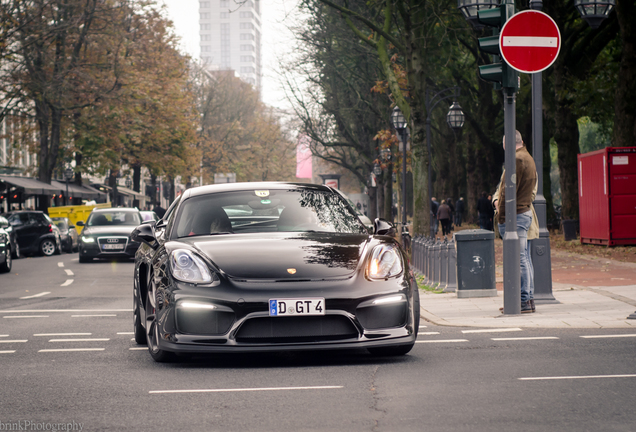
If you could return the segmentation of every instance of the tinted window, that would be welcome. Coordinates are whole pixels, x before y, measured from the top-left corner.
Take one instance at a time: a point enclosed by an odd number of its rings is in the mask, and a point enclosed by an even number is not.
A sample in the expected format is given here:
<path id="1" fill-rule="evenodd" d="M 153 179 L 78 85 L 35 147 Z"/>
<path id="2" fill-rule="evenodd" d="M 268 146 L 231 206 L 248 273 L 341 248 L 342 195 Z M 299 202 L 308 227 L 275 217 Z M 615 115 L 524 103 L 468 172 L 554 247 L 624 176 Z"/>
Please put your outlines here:
<path id="1" fill-rule="evenodd" d="M 181 205 L 176 222 L 175 238 L 199 235 L 257 232 L 322 232 L 345 233 L 367 233 L 366 229 L 340 196 L 331 192 L 308 189 L 293 189 L 291 190 L 255 190 L 219 193 L 190 198 Z"/>
<path id="2" fill-rule="evenodd" d="M 112 210 L 114 211 L 91 213 L 87 221 L 87 226 L 110 226 L 131 225 L 136 226 L 141 224 L 141 219 L 138 213 L 127 211 L 120 211 Z"/>

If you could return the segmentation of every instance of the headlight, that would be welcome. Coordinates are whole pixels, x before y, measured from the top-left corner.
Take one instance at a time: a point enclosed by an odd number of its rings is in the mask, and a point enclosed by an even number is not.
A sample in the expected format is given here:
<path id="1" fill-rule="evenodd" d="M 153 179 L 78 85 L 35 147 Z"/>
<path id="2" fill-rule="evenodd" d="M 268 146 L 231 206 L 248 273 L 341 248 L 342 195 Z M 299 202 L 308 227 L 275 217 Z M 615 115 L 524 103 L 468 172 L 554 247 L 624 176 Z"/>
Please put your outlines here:
<path id="1" fill-rule="evenodd" d="M 96 240 L 92 237 L 90 237 L 82 236 L 81 238 L 82 242 L 87 243 L 94 243 L 95 241 Z"/>
<path id="2" fill-rule="evenodd" d="M 172 274 L 175 278 L 181 281 L 191 283 L 209 283 L 213 281 L 213 277 L 210 272 L 207 266 L 202 259 L 196 256 L 189 251 L 184 249 L 178 249 L 171 253 L 170 261 Z M 214 278 L 216 278 L 216 274 L 214 274 Z"/>
<path id="3" fill-rule="evenodd" d="M 370 262 L 368 266 L 368 276 L 372 279 L 386 279 L 400 274 L 403 270 L 402 261 L 394 246 L 386 245 L 379 245 L 374 248 Z"/>

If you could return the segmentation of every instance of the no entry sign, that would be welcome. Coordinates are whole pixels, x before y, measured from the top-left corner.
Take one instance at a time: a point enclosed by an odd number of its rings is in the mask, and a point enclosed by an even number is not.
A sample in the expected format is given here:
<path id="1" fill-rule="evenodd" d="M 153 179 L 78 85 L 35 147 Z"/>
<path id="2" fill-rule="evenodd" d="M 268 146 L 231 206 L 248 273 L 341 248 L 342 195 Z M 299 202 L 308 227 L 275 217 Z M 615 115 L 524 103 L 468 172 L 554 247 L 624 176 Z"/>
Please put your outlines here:
<path id="1" fill-rule="evenodd" d="M 517 71 L 524 73 L 535 73 L 543 71 L 553 64 L 557 57 L 561 46 L 561 39 L 558 27 L 552 18 L 543 12 L 531 10 L 526 10 L 513 15 L 504 25 L 500 33 L 499 45 L 502 56 L 506 63 Z"/>

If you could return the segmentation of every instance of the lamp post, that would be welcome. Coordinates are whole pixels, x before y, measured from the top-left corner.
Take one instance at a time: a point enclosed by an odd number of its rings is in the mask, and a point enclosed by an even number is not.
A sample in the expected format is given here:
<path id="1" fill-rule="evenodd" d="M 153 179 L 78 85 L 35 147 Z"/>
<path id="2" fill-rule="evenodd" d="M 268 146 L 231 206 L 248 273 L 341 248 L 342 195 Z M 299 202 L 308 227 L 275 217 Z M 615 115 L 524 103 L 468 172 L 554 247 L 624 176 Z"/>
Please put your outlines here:
<path id="1" fill-rule="evenodd" d="M 67 205 L 68 196 L 69 194 L 68 189 L 68 185 L 69 181 L 73 176 L 73 171 L 70 167 L 65 169 L 64 175 L 66 183 L 66 193 L 65 197 L 64 204 Z"/>
<path id="2" fill-rule="evenodd" d="M 464 114 L 458 102 L 456 101 L 460 94 L 460 88 L 456 86 L 441 90 L 431 97 L 429 97 L 429 90 L 427 87 L 425 101 L 427 114 L 426 125 L 426 136 L 428 156 L 428 192 L 429 208 L 432 195 L 432 161 L 431 138 L 431 116 L 434 109 L 440 102 L 452 98 L 453 102 L 447 114 L 447 124 L 454 130 L 458 130 L 463 127 L 465 120 Z M 430 235 L 432 238 L 435 234 L 435 228 L 431 222 L 430 227 Z"/>
<path id="3" fill-rule="evenodd" d="M 599 27 L 604 19 L 606 19 L 616 5 L 616 0 L 575 0 L 574 3 L 576 8 L 583 19 L 587 21 L 591 28 L 595 29 Z"/>
<path id="4" fill-rule="evenodd" d="M 407 145 L 407 124 L 406 119 L 397 105 L 393 110 L 391 116 L 391 120 L 394 127 L 400 136 L 402 143 L 402 205 L 402 234 L 403 246 L 406 250 L 408 246 L 407 241 L 408 234 L 406 231 L 406 225 L 407 219 L 406 215 L 407 209 L 406 201 L 407 197 L 406 190 L 406 167 Z"/>

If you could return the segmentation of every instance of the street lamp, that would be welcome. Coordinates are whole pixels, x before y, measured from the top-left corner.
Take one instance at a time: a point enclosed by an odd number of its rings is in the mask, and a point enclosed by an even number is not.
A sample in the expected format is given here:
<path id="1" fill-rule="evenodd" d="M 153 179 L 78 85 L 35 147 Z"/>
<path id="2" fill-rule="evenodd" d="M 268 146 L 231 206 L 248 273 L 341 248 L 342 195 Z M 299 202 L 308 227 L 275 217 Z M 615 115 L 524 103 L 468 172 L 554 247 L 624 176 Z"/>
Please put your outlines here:
<path id="1" fill-rule="evenodd" d="M 458 8 L 469 22 L 477 29 L 484 27 L 478 20 L 478 10 L 484 10 L 494 8 L 499 6 L 499 0 L 458 0 Z"/>
<path id="2" fill-rule="evenodd" d="M 67 204 L 68 196 L 69 194 L 68 189 L 68 185 L 69 181 L 73 176 L 73 171 L 70 167 L 65 169 L 64 175 L 66 183 L 66 193 L 64 202 L 66 206 Z"/>
<path id="3" fill-rule="evenodd" d="M 603 20 L 607 18 L 615 6 L 616 4 L 616 0 L 575 0 L 574 3 L 576 8 L 583 19 L 586 20 L 592 29 L 598 28 L 601 24 Z"/>
<path id="4" fill-rule="evenodd" d="M 406 166 L 407 144 L 407 123 L 406 119 L 398 106 L 396 105 L 391 114 L 391 120 L 394 127 L 400 136 L 402 143 L 402 150 L 403 148 L 402 157 L 403 161 L 402 166 L 402 190 L 403 194 L 402 219 L 402 229 L 403 245 L 406 250 L 407 246 L 407 238 L 406 225 L 407 219 L 406 215 L 407 207 L 406 202 L 407 198 L 406 189 Z"/>
<path id="5" fill-rule="evenodd" d="M 125 182 L 125 186 L 129 189 L 131 188 L 132 184 L 132 179 L 130 177 L 126 177 Z"/>
<path id="6" fill-rule="evenodd" d="M 426 127 L 426 136 L 428 156 L 428 190 L 429 208 L 432 195 L 432 161 L 431 138 L 431 117 L 433 109 L 441 102 L 452 97 L 453 101 L 447 114 L 447 122 L 452 129 L 457 131 L 464 126 L 465 116 L 459 104 L 456 100 L 460 95 L 460 87 L 454 86 L 442 90 L 436 93 L 433 97 L 429 97 L 429 89 L 427 88 L 425 101 L 427 114 Z M 432 238 L 435 234 L 435 227 L 431 222 L 430 227 L 430 234 Z"/>

